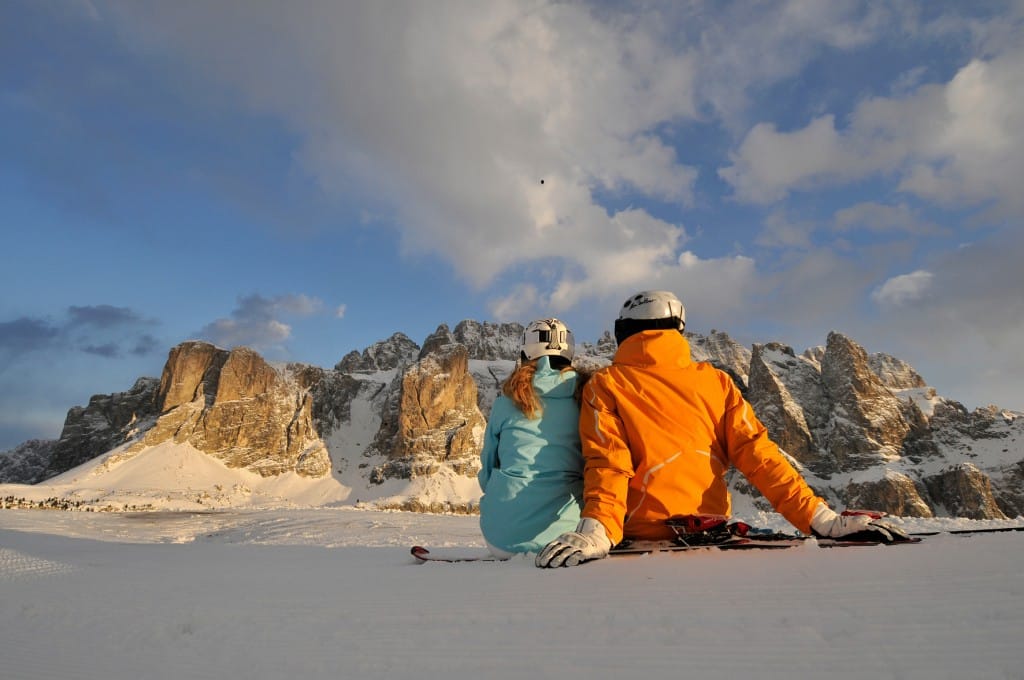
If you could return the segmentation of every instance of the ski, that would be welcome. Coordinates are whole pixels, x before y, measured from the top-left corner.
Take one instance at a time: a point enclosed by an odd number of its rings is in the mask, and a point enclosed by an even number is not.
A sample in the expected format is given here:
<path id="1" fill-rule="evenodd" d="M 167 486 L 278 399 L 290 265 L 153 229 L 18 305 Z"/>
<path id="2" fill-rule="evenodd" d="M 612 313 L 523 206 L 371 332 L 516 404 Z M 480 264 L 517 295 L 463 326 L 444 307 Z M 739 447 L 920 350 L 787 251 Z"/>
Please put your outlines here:
<path id="1" fill-rule="evenodd" d="M 909 540 L 888 543 L 877 540 L 844 540 L 807 536 L 785 535 L 785 537 L 765 539 L 736 537 L 717 543 L 698 543 L 691 545 L 685 545 L 669 541 L 626 541 L 612 548 L 609 555 L 640 555 L 644 554 L 682 552 L 705 550 L 709 551 L 758 550 L 774 550 L 789 549 L 812 544 L 820 548 L 833 548 L 867 546 L 891 546 L 920 543 L 922 539 L 914 536 Z"/>
<path id="2" fill-rule="evenodd" d="M 626 555 L 647 554 L 661 552 L 681 552 L 699 550 L 762 550 L 794 548 L 805 544 L 813 539 L 818 547 L 825 548 L 867 546 L 894 546 L 920 543 L 924 538 L 943 535 L 970 536 L 982 534 L 1024 531 L 1024 526 L 974 529 L 962 529 L 909 533 L 910 539 L 890 543 L 876 540 L 845 540 L 801 535 L 775 534 L 765 538 L 758 538 L 756 534 L 751 534 L 746 537 L 738 536 L 718 542 L 696 542 L 690 545 L 684 545 L 670 541 L 625 541 L 611 549 L 610 555 Z"/>
<path id="3" fill-rule="evenodd" d="M 1017 532 L 1024 531 L 1024 526 L 1012 526 L 1010 527 L 997 527 L 969 529 L 956 529 L 916 532 L 911 533 L 910 536 L 917 537 L 934 536 L 947 534 L 952 535 L 970 536 L 977 534 L 1012 532 Z"/>
<path id="4" fill-rule="evenodd" d="M 610 550 L 609 556 L 641 555 L 656 553 L 680 552 L 702 550 L 769 550 L 794 548 L 805 544 L 814 537 L 790 536 L 784 538 L 760 539 L 755 538 L 735 537 L 719 543 L 700 543 L 692 545 L 683 545 L 667 541 L 624 541 Z M 459 563 L 480 562 L 499 562 L 508 561 L 489 554 L 468 554 L 459 551 L 431 550 L 423 546 L 413 546 L 410 551 L 417 564 L 429 562 Z M 897 545 L 919 542 L 923 539 L 915 537 L 911 541 L 889 544 L 879 541 L 842 541 L 833 539 L 815 538 L 818 547 L 824 548 L 883 545 Z"/>
<path id="5" fill-rule="evenodd" d="M 890 546 L 920 543 L 926 537 L 945 535 L 969 536 L 981 534 L 1024 531 L 1024 526 L 945 530 L 908 533 L 909 539 L 887 542 L 863 536 L 854 539 L 837 539 L 798 534 L 790 534 L 754 528 L 742 522 L 727 522 L 719 516 L 697 515 L 669 519 L 666 523 L 677 531 L 677 538 L 673 541 L 625 541 L 611 549 L 611 555 L 648 554 L 658 552 L 681 552 L 704 549 L 725 550 L 752 550 L 783 549 L 801 546 L 812 540 L 821 548 L 868 546 L 882 545 Z M 862 511 L 848 511 L 844 514 L 862 514 Z"/>
<path id="6" fill-rule="evenodd" d="M 689 546 L 667 541 L 625 541 L 611 549 L 609 556 L 638 555 L 665 552 L 680 552 L 700 550 L 766 550 L 794 548 L 806 544 L 808 540 L 815 539 L 817 546 L 823 548 L 884 545 L 896 545 L 921 542 L 921 538 L 915 537 L 910 540 L 890 544 L 880 541 L 846 541 L 806 536 L 779 535 L 779 537 L 766 539 L 738 537 L 715 543 L 697 543 Z M 501 562 L 508 561 L 490 554 L 468 554 L 457 551 L 432 551 L 423 546 L 413 546 L 410 551 L 418 564 L 429 562 L 464 563 L 471 562 Z"/>
<path id="7" fill-rule="evenodd" d="M 419 564 L 431 561 L 438 562 L 458 563 L 465 562 L 495 562 L 506 561 L 505 559 L 499 558 L 490 553 L 476 554 L 465 553 L 463 549 L 457 549 L 447 552 L 443 550 L 436 551 L 432 551 L 423 546 L 412 546 L 410 552 Z"/>
<path id="8" fill-rule="evenodd" d="M 676 539 L 669 541 L 626 540 L 611 549 L 609 556 L 639 555 L 666 552 L 682 552 L 698 550 L 763 550 L 784 549 L 813 544 L 820 548 L 834 548 L 864 546 L 890 546 L 920 543 L 926 537 L 945 535 L 970 536 L 980 534 L 1024 531 L 1024 526 L 994 527 L 971 529 L 955 529 L 909 533 L 907 539 L 890 542 L 874 539 L 869 534 L 851 538 L 834 539 L 800 534 L 792 534 L 756 528 L 744 523 L 716 515 L 690 515 L 670 518 L 665 523 L 677 533 Z M 507 561 L 488 553 L 471 552 L 464 548 L 432 551 L 422 546 L 413 546 L 410 551 L 419 564 L 431 561 L 455 563 L 460 562 L 496 562 Z M 846 511 L 846 514 L 869 514 L 864 511 Z M 869 513 L 880 518 L 883 513 Z"/>

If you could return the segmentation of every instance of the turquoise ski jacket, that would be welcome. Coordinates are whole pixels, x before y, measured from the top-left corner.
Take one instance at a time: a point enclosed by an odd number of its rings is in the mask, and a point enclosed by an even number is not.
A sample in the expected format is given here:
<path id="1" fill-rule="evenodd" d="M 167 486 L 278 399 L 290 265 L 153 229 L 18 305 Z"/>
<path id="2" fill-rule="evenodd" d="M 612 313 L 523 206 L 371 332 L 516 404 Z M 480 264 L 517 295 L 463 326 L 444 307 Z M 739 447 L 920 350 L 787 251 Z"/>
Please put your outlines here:
<path id="1" fill-rule="evenodd" d="M 573 371 L 561 372 L 552 368 L 547 357 L 540 357 L 533 381 L 543 408 L 539 418 L 529 420 L 510 399 L 502 395 L 495 401 L 487 424 L 481 456 L 482 467 L 477 477 L 484 494 L 480 501 L 480 527 L 485 539 L 493 546 L 513 553 L 536 552 L 563 533 L 574 530 L 580 518 L 583 468 L 578 423 L 580 410 L 573 396 L 578 375 Z"/>

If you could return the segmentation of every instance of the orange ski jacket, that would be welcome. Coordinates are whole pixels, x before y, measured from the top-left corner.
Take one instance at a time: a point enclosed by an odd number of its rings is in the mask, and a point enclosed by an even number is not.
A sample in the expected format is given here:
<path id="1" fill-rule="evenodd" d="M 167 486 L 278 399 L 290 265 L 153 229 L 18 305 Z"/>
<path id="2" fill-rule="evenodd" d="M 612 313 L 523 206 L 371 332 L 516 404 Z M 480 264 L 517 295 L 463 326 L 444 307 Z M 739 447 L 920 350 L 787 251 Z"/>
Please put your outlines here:
<path id="1" fill-rule="evenodd" d="M 809 534 L 811 517 L 821 501 L 776 446 L 728 374 L 706 363 L 693 363 L 688 341 L 676 330 L 657 330 L 640 332 L 626 339 L 619 347 L 611 365 L 596 372 L 584 387 L 580 418 L 580 432 L 584 461 L 584 508 L 580 516 L 600 520 L 613 544 L 627 538 L 661 540 L 675 537 L 663 521 L 674 516 L 693 514 L 730 515 L 731 501 L 724 476 L 731 465 L 738 469 L 792 525 Z"/>

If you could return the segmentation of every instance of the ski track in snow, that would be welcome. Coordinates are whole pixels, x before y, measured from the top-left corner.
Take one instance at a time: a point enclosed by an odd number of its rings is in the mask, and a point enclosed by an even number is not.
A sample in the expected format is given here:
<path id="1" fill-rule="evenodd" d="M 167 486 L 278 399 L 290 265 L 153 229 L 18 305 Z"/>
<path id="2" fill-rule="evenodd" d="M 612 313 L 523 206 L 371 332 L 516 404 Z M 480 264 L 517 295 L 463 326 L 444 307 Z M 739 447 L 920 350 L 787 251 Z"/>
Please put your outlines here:
<path id="1" fill-rule="evenodd" d="M 780 552 L 693 553 L 616 557 L 571 569 L 538 570 L 527 555 L 503 563 L 417 564 L 407 551 L 412 544 L 477 550 L 482 545 L 475 517 L 333 509 L 131 514 L 0 511 L 0 675 L 4 680 L 242 678 L 248 680 L 342 678 L 556 678 L 564 680 L 625 677 L 725 679 L 852 678 L 1022 680 L 1024 674 L 1024 581 L 1019 574 L 1024 555 L 1024 533 L 931 537 L 914 546 L 820 549 L 811 544 Z"/>
<path id="2" fill-rule="evenodd" d="M 15 550 L 0 547 L 0 581 L 10 581 L 29 578 L 50 576 L 70 573 L 74 568 L 68 565 L 53 561 L 34 557 Z"/>

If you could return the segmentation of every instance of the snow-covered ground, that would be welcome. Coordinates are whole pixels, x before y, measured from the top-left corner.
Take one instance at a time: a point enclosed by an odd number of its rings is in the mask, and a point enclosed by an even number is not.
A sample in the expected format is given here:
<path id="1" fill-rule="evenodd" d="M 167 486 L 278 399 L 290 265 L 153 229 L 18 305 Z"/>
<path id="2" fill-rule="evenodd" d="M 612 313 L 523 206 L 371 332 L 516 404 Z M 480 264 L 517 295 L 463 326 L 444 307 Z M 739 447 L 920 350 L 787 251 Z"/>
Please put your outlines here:
<path id="1" fill-rule="evenodd" d="M 605 678 L 629 676 L 687 678 L 845 678 L 954 679 L 1024 678 L 1024 532 L 964 536 L 940 535 L 913 546 L 819 549 L 812 544 L 784 551 L 616 557 L 571 569 L 538 570 L 527 557 L 504 563 L 414 564 L 409 545 L 481 547 L 476 518 L 336 508 L 277 509 L 125 514 L 15 510 L 0 510 L 0 674 L 5 680 L 243 678 L 247 680 L 340 678 Z M 993 525 L 948 519 L 905 521 L 910 530 Z M 747 519 L 770 525 L 781 520 L 766 515 Z"/>
<path id="2" fill-rule="evenodd" d="M 292 472 L 265 478 L 246 469 L 232 468 L 188 444 L 167 442 L 133 451 L 130 442 L 36 485 L 0 484 L 0 506 L 19 507 L 58 499 L 84 509 L 100 510 L 197 512 L 243 508 L 326 507 L 372 505 L 395 506 L 412 497 L 426 504 L 446 501 L 464 504 L 480 499 L 481 491 L 475 476 L 458 475 L 444 466 L 435 474 L 408 480 L 390 479 L 380 484 L 370 484 L 361 468 L 345 460 L 323 478 L 307 478 Z M 368 463 L 383 462 L 383 458 L 364 458 Z"/>

